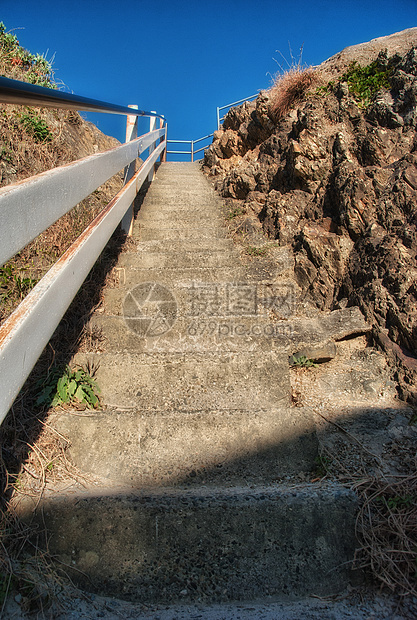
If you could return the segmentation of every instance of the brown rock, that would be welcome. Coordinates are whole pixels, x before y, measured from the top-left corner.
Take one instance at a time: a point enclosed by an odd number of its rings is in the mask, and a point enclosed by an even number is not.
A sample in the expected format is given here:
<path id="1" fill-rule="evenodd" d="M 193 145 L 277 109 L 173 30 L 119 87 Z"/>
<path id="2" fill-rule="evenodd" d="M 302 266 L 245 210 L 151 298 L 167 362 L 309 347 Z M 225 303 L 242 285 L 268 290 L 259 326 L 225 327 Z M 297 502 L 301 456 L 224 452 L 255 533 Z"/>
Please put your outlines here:
<path id="1" fill-rule="evenodd" d="M 417 355 L 417 140 L 415 134 L 417 123 L 417 29 L 415 28 L 344 50 L 318 67 L 324 80 L 331 78 L 335 83 L 323 96 L 311 91 L 305 100 L 274 124 L 268 114 L 268 93 L 262 93 L 256 101 L 229 112 L 222 135 L 217 135 L 206 157 L 207 164 L 218 177 L 223 195 L 246 201 L 247 210 L 258 217 L 266 234 L 283 245 L 292 245 L 295 256 L 295 276 L 303 297 L 322 309 L 330 309 L 346 303 L 358 305 L 375 328 L 387 330 L 389 339 Z M 390 70 L 390 89 L 381 90 L 367 108 L 360 104 L 349 90 L 348 83 L 339 80 L 353 60 L 364 65 L 375 61 Z M 225 163 L 233 158 L 241 158 L 228 168 Z M 235 132 L 234 140 L 228 132 Z"/>

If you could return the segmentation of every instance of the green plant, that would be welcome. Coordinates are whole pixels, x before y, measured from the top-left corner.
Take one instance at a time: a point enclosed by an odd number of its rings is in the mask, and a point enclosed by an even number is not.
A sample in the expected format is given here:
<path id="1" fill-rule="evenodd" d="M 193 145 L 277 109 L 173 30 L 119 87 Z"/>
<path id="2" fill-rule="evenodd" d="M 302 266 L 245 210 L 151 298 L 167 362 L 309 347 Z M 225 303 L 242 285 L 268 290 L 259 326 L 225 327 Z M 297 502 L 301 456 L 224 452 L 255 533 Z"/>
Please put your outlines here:
<path id="1" fill-rule="evenodd" d="M 100 402 L 98 394 L 100 390 L 97 384 L 88 371 L 79 366 L 72 370 L 70 366 L 66 365 L 64 370 L 57 368 L 50 372 L 48 376 L 39 382 L 37 386 L 41 391 L 35 405 L 55 407 L 61 405 L 82 404 L 89 408 L 96 409 L 100 407 Z"/>
<path id="2" fill-rule="evenodd" d="M 2 573 L 0 573 L 0 604 L 2 605 L 7 595 L 9 589 L 9 585 L 10 579 L 9 575 Z"/>
<path id="3" fill-rule="evenodd" d="M 249 246 L 245 248 L 245 253 L 250 256 L 266 256 L 269 250 L 270 249 L 266 246 L 260 247 L 253 246 Z"/>
<path id="4" fill-rule="evenodd" d="M 325 476 L 329 471 L 331 463 L 331 458 L 325 455 L 318 455 L 314 460 L 314 473 L 316 476 L 321 478 Z"/>
<path id="5" fill-rule="evenodd" d="M 311 367 L 318 367 L 318 363 L 317 365 L 313 360 L 303 355 L 297 357 L 293 356 L 290 359 L 290 365 L 294 367 L 310 368 Z"/>
<path id="6" fill-rule="evenodd" d="M 4 161 L 9 164 L 13 164 L 13 156 L 11 150 L 4 146 L 0 146 L 0 159 Z"/>
<path id="7" fill-rule="evenodd" d="M 341 81 L 347 82 L 349 91 L 359 102 L 362 107 L 367 107 L 380 89 L 390 89 L 390 69 L 380 64 L 377 60 L 362 68 L 355 60 L 350 66 L 347 72 L 342 76 Z"/>
<path id="8" fill-rule="evenodd" d="M 7 51 L 11 51 L 18 47 L 19 43 L 16 36 L 6 31 L 6 27 L 4 23 L 0 21 L 0 44 L 3 49 Z"/>
<path id="9" fill-rule="evenodd" d="M 24 298 L 36 284 L 36 280 L 29 276 L 24 277 L 20 274 L 26 269 L 18 269 L 11 263 L 7 263 L 6 265 L 0 268 L 0 298 L 3 300 L 13 297 L 20 300 Z"/>
<path id="10" fill-rule="evenodd" d="M 226 219 L 231 220 L 241 215 L 245 214 L 245 210 L 243 208 L 239 207 L 234 207 L 227 213 L 226 218 Z"/>
<path id="11" fill-rule="evenodd" d="M 402 509 L 407 509 L 412 508 L 415 503 L 415 498 L 411 495 L 399 496 L 399 495 L 388 497 L 383 496 L 385 495 L 380 495 L 375 498 L 375 501 L 380 504 L 382 504 L 392 511 L 398 511 Z"/>
<path id="12" fill-rule="evenodd" d="M 317 87 L 315 91 L 317 95 L 326 95 L 330 92 L 333 91 L 335 85 L 334 81 L 329 81 L 327 84 Z"/>
<path id="13" fill-rule="evenodd" d="M 0 22 L 0 63 L 3 67 L 2 71 L 18 71 L 18 75 L 13 74 L 11 77 L 16 77 L 30 83 L 50 88 L 56 89 L 57 87 L 53 80 L 52 60 L 50 61 L 44 56 L 40 54 L 33 54 L 21 47 L 16 35 L 6 31 L 6 27 L 4 23 Z"/>
<path id="14" fill-rule="evenodd" d="M 53 137 L 46 122 L 38 116 L 31 110 L 28 110 L 27 113 L 23 114 L 21 118 L 21 121 L 27 132 L 31 134 L 34 138 L 35 142 L 40 143 L 50 142 Z"/>

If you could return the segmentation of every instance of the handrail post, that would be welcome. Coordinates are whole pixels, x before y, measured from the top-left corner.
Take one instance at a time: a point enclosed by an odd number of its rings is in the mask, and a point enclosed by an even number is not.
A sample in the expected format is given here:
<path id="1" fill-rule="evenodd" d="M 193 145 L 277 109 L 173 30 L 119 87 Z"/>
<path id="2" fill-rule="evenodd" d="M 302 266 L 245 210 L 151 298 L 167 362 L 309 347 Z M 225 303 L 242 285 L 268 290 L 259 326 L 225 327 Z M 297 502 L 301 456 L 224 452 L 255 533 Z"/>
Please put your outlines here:
<path id="1" fill-rule="evenodd" d="M 134 207 L 132 202 L 121 221 L 121 227 L 123 232 L 125 232 L 127 236 L 132 236 L 133 224 Z M 136 138 L 137 138 L 138 121 L 138 117 L 133 115 L 128 115 L 126 125 L 126 143 Z M 136 159 L 125 168 L 124 177 L 125 186 L 135 173 L 136 163 Z M 127 106 L 134 109 L 138 109 L 137 105 L 132 104 L 132 105 Z"/>
<path id="2" fill-rule="evenodd" d="M 217 116 L 217 130 L 221 129 L 220 128 L 220 108 L 218 107 L 216 108 Z"/>
<path id="3" fill-rule="evenodd" d="M 167 144 L 166 147 L 161 154 L 160 158 L 160 162 L 166 162 L 167 152 Z M 161 137 L 160 143 L 161 142 L 163 142 L 165 140 L 167 140 L 167 126 L 165 122 L 165 136 Z M 164 120 L 162 119 L 160 119 L 160 128 L 162 129 L 164 125 Z"/>
<path id="4" fill-rule="evenodd" d="M 195 141 L 191 140 L 191 162 L 195 161 L 194 160 L 194 142 Z"/>
<path id="5" fill-rule="evenodd" d="M 156 127 L 156 118 L 154 117 L 150 117 L 150 127 L 149 132 L 153 131 Z M 155 170 L 155 166 L 153 166 L 148 176 L 148 181 L 151 182 L 153 181 Z M 155 146 L 151 145 L 149 148 L 149 154 L 150 154 L 155 150 Z M 157 113 L 154 111 L 152 111 L 152 113 Z"/>

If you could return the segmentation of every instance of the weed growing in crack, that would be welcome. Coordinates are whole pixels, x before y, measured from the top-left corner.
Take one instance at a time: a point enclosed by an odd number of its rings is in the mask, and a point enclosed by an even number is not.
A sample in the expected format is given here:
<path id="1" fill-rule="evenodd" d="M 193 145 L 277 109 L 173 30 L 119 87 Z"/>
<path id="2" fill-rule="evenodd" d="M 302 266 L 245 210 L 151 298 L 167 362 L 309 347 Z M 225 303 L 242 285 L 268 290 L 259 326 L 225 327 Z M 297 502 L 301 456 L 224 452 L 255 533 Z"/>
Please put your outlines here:
<path id="1" fill-rule="evenodd" d="M 261 247 L 251 246 L 249 246 L 245 248 L 245 253 L 250 256 L 266 256 L 268 252 L 269 248 L 265 246 Z"/>
<path id="2" fill-rule="evenodd" d="M 235 207 L 231 209 L 230 210 L 226 215 L 226 219 L 228 220 L 231 220 L 237 217 L 245 214 L 245 210 L 241 207 Z"/>
<path id="3" fill-rule="evenodd" d="M 290 359 L 290 365 L 294 367 L 303 368 L 305 368 L 318 367 L 318 363 L 317 365 L 313 360 L 302 355 L 303 356 L 296 357 L 292 356 Z"/>
<path id="4" fill-rule="evenodd" d="M 61 405 L 85 405 L 87 408 L 96 409 L 100 407 L 100 402 L 98 394 L 100 390 L 97 384 L 88 371 L 80 367 L 73 369 L 67 365 L 64 370 L 56 368 L 44 379 L 39 382 L 39 387 L 41 391 L 35 405 L 42 406 L 48 406 L 55 407 Z"/>
<path id="5" fill-rule="evenodd" d="M 331 458 L 325 455 L 318 455 L 314 460 L 314 474 L 319 478 L 323 478 L 329 471 L 331 464 Z"/>

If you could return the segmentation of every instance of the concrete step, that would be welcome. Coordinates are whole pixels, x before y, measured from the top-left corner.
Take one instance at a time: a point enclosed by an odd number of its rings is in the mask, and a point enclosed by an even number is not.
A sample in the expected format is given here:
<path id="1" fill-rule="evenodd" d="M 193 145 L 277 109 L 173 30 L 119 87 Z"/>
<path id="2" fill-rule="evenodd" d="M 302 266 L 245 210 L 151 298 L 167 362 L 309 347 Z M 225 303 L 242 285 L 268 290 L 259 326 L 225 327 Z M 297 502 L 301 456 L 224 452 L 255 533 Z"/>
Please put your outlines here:
<path id="1" fill-rule="evenodd" d="M 158 222 L 149 220 L 143 221 L 137 221 L 135 227 L 135 232 L 141 233 L 146 230 L 158 228 L 158 230 L 162 230 L 164 234 L 168 231 L 175 230 L 204 230 L 205 233 L 209 233 L 215 235 L 217 231 L 227 232 L 227 230 L 221 222 L 217 222 L 210 220 L 203 222 L 198 219 L 192 220 L 191 222 L 175 219 L 170 220 L 162 220 Z"/>
<path id="2" fill-rule="evenodd" d="M 161 410 L 119 410 L 110 409 L 87 416 L 80 416 L 79 412 L 54 415 L 48 423 L 71 442 L 68 452 L 70 459 L 83 473 L 97 477 L 103 482 L 137 489 L 195 485 L 200 484 L 220 486 L 250 485 L 271 483 L 285 476 L 312 471 L 318 448 L 312 412 L 307 409 L 282 407 L 271 409 L 209 409 L 181 411 L 175 409 Z"/>
<path id="3" fill-rule="evenodd" d="M 223 227 L 218 226 L 210 228 L 203 226 L 199 227 L 197 226 L 193 228 L 165 229 L 148 227 L 145 229 L 140 226 L 139 231 L 136 227 L 133 232 L 133 238 L 138 238 L 143 241 L 158 240 L 166 240 L 168 241 L 186 239 L 194 239 L 198 237 L 202 239 L 217 239 L 226 238 L 227 234 L 227 229 Z"/>
<path id="4" fill-rule="evenodd" d="M 210 490 L 204 486 L 185 491 L 140 492 L 127 494 L 114 491 L 56 496 L 40 501 L 35 514 L 42 532 L 47 531 L 49 553 L 65 565 L 65 569 L 78 584 L 88 590 L 144 603 L 166 602 L 270 600 L 277 595 L 295 597 L 308 595 L 327 596 L 343 589 L 348 581 L 355 544 L 353 523 L 357 504 L 353 493 L 337 484 L 286 486 L 277 485 Z M 20 509 L 21 517 L 31 519 L 35 501 L 28 498 Z"/>
<path id="5" fill-rule="evenodd" d="M 209 200 L 213 204 L 219 205 L 219 199 L 212 188 L 206 184 L 201 184 L 195 188 L 194 184 L 188 186 L 181 181 L 177 183 L 173 183 L 165 185 L 160 185 L 158 179 L 153 185 L 151 190 L 148 191 L 145 197 L 145 201 L 149 199 L 155 200 L 156 197 L 161 198 L 163 202 L 175 201 L 181 196 L 188 200 L 192 199 L 201 205 L 205 200 Z"/>
<path id="6" fill-rule="evenodd" d="M 184 250 L 180 252 L 174 252 L 169 250 L 156 252 L 146 252 L 122 254 L 118 262 L 118 267 L 124 267 L 128 269 L 137 268 L 145 269 L 152 268 L 176 268 L 180 269 L 184 268 L 201 267 L 205 268 L 218 267 L 227 267 L 240 266 L 239 253 L 228 250 L 220 250 L 202 249 Z"/>
<path id="7" fill-rule="evenodd" d="M 262 314 L 262 306 L 256 316 L 221 316 L 209 315 L 187 316 L 179 304 L 179 312 L 167 326 L 166 331 L 154 329 L 158 324 L 141 325 L 140 321 L 127 321 L 123 315 L 123 299 L 118 295 L 122 292 L 114 289 L 118 296 L 112 299 L 108 297 L 107 311 L 113 311 L 114 315 L 96 313 L 89 322 L 91 333 L 99 329 L 104 337 L 106 350 L 121 352 L 169 351 L 173 352 L 190 351 L 245 351 L 279 350 L 297 357 L 304 356 L 308 358 L 333 357 L 335 353 L 335 343 L 346 338 L 370 331 L 358 309 L 340 310 L 323 317 L 318 317 L 308 320 L 290 315 L 291 306 L 286 306 L 289 314 L 285 320 L 269 320 L 267 315 Z"/>
<path id="8" fill-rule="evenodd" d="M 175 222 L 180 221 L 184 223 L 191 224 L 195 222 L 208 223 L 216 222 L 217 223 L 224 223 L 224 218 L 215 211 L 211 211 L 206 208 L 197 210 L 162 209 L 155 212 L 152 204 L 152 208 L 142 207 L 139 212 L 135 223 L 148 222 Z"/>
<path id="9" fill-rule="evenodd" d="M 227 250 L 233 253 L 237 250 L 232 239 L 228 238 L 216 239 L 196 239 L 178 240 L 173 240 L 169 241 L 165 240 L 161 240 L 141 241 L 137 243 L 136 251 L 140 254 L 144 252 L 166 252 L 179 253 L 185 251 L 200 251 L 210 250 L 214 252 L 223 250 Z M 125 254 L 131 254 L 131 251 L 120 255 L 119 259 L 123 260 Z"/>
<path id="10" fill-rule="evenodd" d="M 159 195 L 165 193 L 168 195 L 173 192 L 178 193 L 182 193 L 185 195 L 203 196 L 208 195 L 212 196 L 219 200 L 212 187 L 204 178 L 197 181 L 194 177 L 189 179 L 179 178 L 175 180 L 172 180 L 156 178 L 152 186 L 152 191 L 148 190 L 147 195 Z"/>
<path id="11" fill-rule="evenodd" d="M 124 267 L 115 267 L 112 274 L 112 280 L 116 286 L 124 287 L 128 291 L 136 285 L 146 282 L 150 282 L 174 288 L 178 286 L 190 285 L 193 283 L 222 283 L 245 282 L 245 266 L 227 267 L 195 267 L 169 268 L 151 268 L 145 269 L 140 267 L 136 268 L 132 268 Z"/>
<path id="12" fill-rule="evenodd" d="M 104 341 L 104 352 L 113 351 L 119 353 L 174 352 L 228 352 L 251 351 L 263 351 L 278 350 L 289 357 L 295 350 L 292 344 L 293 327 L 290 321 L 271 322 L 259 317 L 244 318 L 234 317 L 178 317 L 170 329 L 163 333 L 152 334 L 152 325 L 134 322 L 133 329 L 123 317 L 102 316 L 98 315 L 92 318 L 89 324 L 92 335 L 99 329 Z M 94 353 L 95 346 L 93 341 L 90 352 Z"/>
<path id="13" fill-rule="evenodd" d="M 171 315 L 198 318 L 229 318 L 261 317 L 278 319 L 293 317 L 296 307 L 296 290 L 292 280 L 284 277 L 269 281 L 249 281 L 241 278 L 242 273 L 233 268 L 228 267 L 165 269 L 132 269 L 128 267 L 118 267 L 113 274 L 113 282 L 118 281 L 119 286 L 115 288 L 107 288 L 104 294 L 104 309 L 110 315 L 118 315 L 132 318 L 151 317 L 155 318 Z M 129 264 L 128 258 L 124 264 Z"/>
<path id="14" fill-rule="evenodd" d="M 108 406 L 147 409 L 191 411 L 205 409 L 254 409 L 275 408 L 288 405 L 290 392 L 288 358 L 278 351 L 262 352 L 191 352 L 180 353 L 171 352 L 131 353 L 100 353 L 93 355 L 94 362 L 99 365 L 96 376 L 102 391 L 103 402 Z M 75 356 L 75 363 L 86 363 L 86 354 L 80 353 Z"/>
<path id="15" fill-rule="evenodd" d="M 144 199 L 142 208 L 147 209 L 151 207 L 158 211 L 164 210 L 195 211 L 202 211 L 206 210 L 220 213 L 218 200 L 212 191 L 196 192 L 188 192 L 173 188 L 163 190 L 148 192 Z"/>
<path id="16" fill-rule="evenodd" d="M 189 180 L 181 178 L 176 183 L 168 180 L 162 180 L 158 178 L 154 182 L 151 193 L 149 190 L 146 196 L 161 195 L 164 193 L 168 196 L 171 194 L 177 194 L 181 193 L 185 195 L 194 196 L 201 196 L 205 197 L 210 196 L 216 198 L 218 203 L 218 198 L 214 192 L 212 187 L 205 181 L 196 182 L 194 178 Z"/>

